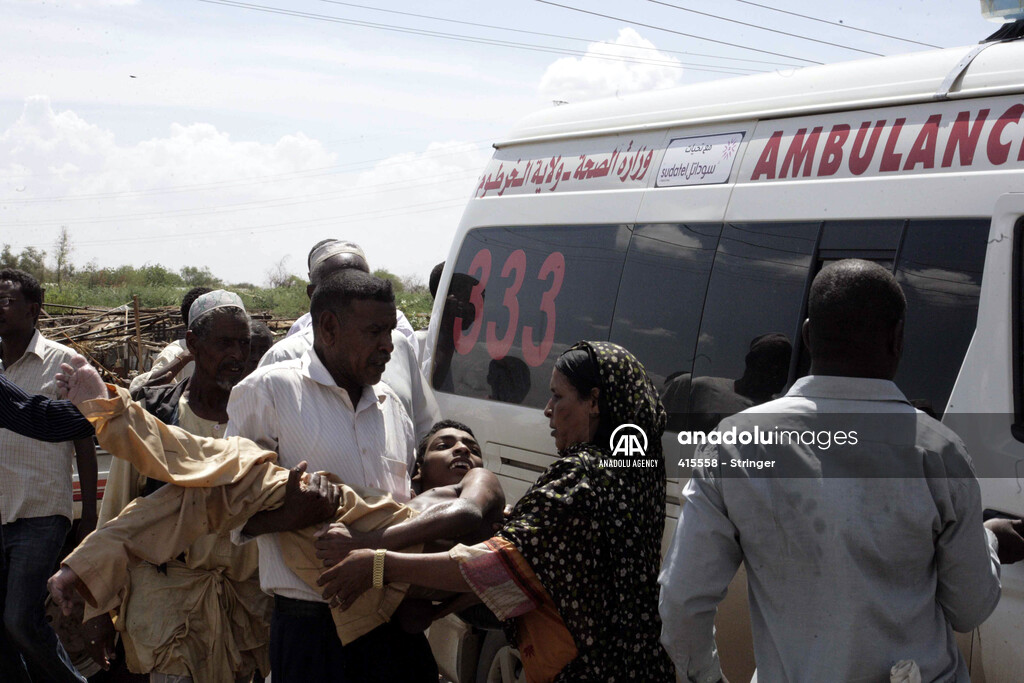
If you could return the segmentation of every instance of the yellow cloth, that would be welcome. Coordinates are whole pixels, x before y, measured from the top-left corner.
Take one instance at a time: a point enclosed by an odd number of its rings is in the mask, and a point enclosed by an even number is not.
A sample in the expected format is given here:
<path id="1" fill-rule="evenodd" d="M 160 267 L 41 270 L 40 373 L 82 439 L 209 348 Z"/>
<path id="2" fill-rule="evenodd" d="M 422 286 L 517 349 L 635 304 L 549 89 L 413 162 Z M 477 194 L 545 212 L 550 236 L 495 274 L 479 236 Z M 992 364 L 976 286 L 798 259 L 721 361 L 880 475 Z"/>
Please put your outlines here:
<path id="1" fill-rule="evenodd" d="M 90 593 L 88 617 L 115 607 L 122 600 L 129 567 L 143 560 L 157 565 L 181 553 L 198 537 L 209 532 L 223 532 L 239 526 L 257 512 L 281 506 L 289 471 L 274 464 L 276 454 L 240 437 L 217 439 L 198 437 L 176 427 L 165 425 L 132 401 L 126 391 L 117 388 L 117 397 L 86 402 L 79 409 L 93 424 L 100 444 L 112 454 L 131 463 L 144 475 L 175 484 L 133 501 L 117 518 L 87 538 L 63 563 L 75 571 Z M 412 518 L 416 512 L 376 490 L 342 485 L 342 495 L 336 519 L 359 531 L 370 531 Z M 408 589 L 406 584 L 394 584 L 365 592 L 347 611 L 332 610 L 339 637 L 346 644 L 388 620 Z M 314 556 L 313 539 L 315 527 L 279 535 L 285 560 L 301 579 L 314 588 L 323 563 Z"/>
<path id="2" fill-rule="evenodd" d="M 269 624 L 273 601 L 259 589 L 258 554 L 255 547 L 234 545 L 226 532 L 200 535 L 179 555 L 167 560 L 160 568 L 146 562 L 131 565 L 118 613 L 117 628 L 122 634 L 129 670 L 140 673 L 156 672 L 191 677 L 195 680 L 232 680 L 249 677 L 256 669 L 269 674 Z M 101 524 L 113 519 L 133 500 L 141 494 L 147 479 L 128 461 L 115 459 L 101 511 Z M 192 410 L 183 394 L 178 406 L 181 429 L 198 436 L 209 437 L 223 432 L 223 425 L 198 417 Z"/>

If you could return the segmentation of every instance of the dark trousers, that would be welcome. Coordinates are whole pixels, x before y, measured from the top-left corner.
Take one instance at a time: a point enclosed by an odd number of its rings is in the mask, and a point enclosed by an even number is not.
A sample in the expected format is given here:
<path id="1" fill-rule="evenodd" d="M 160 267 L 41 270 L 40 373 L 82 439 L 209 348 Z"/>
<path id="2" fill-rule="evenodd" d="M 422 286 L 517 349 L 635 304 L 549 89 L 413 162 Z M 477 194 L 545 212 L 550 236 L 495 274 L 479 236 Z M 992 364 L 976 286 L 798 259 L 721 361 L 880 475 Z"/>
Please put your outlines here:
<path id="1" fill-rule="evenodd" d="M 328 606 L 322 603 L 300 601 L 276 596 L 271 623 L 270 654 L 273 683 L 310 683 L 314 681 L 326 683 L 437 683 L 438 670 L 426 638 L 422 633 L 408 634 L 392 623 L 385 624 L 343 647 L 339 639 Z"/>
<path id="2" fill-rule="evenodd" d="M 46 582 L 55 570 L 70 523 L 67 518 L 58 515 L 20 519 L 0 526 L 0 610 L 4 627 L 0 633 L 0 680 L 15 682 L 27 680 L 25 666 L 34 683 L 78 683 L 86 681 L 77 672 L 44 616 L 44 603 L 47 591 Z"/>

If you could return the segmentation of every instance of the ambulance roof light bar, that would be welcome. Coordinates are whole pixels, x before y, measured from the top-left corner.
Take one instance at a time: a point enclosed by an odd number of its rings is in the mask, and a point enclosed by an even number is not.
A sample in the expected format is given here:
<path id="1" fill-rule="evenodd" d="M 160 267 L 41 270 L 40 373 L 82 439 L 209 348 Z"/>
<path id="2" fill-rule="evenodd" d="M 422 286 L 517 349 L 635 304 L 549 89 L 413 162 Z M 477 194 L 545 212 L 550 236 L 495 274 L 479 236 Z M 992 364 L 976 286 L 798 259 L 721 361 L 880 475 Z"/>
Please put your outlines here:
<path id="1" fill-rule="evenodd" d="M 1024 0 L 980 0 L 981 8 L 981 12 L 984 18 L 991 21 L 1004 22 L 1013 22 L 1024 18 Z"/>
<path id="2" fill-rule="evenodd" d="M 1024 0 L 980 0 L 982 14 L 985 19 L 998 22 L 1005 22 L 1002 27 L 982 42 L 987 43 L 1011 41 L 1018 40 L 1024 37 Z"/>

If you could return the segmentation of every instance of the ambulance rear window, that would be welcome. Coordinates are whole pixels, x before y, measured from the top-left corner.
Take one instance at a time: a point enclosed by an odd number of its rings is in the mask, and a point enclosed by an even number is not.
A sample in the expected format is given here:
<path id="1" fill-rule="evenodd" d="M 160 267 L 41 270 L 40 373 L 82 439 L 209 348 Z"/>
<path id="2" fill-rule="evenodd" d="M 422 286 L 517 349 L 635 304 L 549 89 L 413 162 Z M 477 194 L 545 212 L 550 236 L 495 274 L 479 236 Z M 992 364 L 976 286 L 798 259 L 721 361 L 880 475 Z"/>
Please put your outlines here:
<path id="1" fill-rule="evenodd" d="M 465 237 L 450 284 L 435 346 L 431 382 L 436 390 L 542 408 L 548 400 L 551 369 L 559 354 L 580 339 L 607 339 L 631 230 L 625 225 L 498 227 L 473 230 Z"/>

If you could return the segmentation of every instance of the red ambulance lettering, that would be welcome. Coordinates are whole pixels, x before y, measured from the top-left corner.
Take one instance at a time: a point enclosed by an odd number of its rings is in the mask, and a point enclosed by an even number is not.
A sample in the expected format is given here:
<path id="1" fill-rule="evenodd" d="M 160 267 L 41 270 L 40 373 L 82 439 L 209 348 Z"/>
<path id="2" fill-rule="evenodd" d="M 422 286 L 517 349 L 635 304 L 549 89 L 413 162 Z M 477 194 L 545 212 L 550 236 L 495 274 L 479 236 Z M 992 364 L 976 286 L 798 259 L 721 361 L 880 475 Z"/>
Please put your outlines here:
<path id="1" fill-rule="evenodd" d="M 917 164 L 921 164 L 924 169 L 934 168 L 939 127 L 942 118 L 940 114 L 934 114 L 924 123 L 908 155 L 903 170 L 907 171 L 912 170 Z"/>
<path id="2" fill-rule="evenodd" d="M 791 167 L 793 177 L 801 176 L 806 177 L 810 176 L 818 140 L 823 128 L 819 126 L 814 128 L 805 141 L 806 128 L 799 129 L 793 138 L 783 160 L 780 177 L 787 177 Z M 801 164 L 804 168 L 800 170 Z"/>
<path id="3" fill-rule="evenodd" d="M 907 119 L 902 117 L 895 120 L 890 130 L 888 138 L 881 158 L 879 171 L 884 172 L 899 171 L 901 162 L 902 155 L 895 152 L 901 130 Z"/>
<path id="4" fill-rule="evenodd" d="M 987 146 L 987 154 L 990 162 L 994 165 L 1003 165 L 1007 160 L 1011 144 L 1002 142 L 1002 134 L 1005 128 L 1011 123 L 1019 123 L 1024 111 L 1024 104 L 1014 104 L 995 121 L 989 135 Z"/>
<path id="5" fill-rule="evenodd" d="M 845 124 L 836 124 L 832 128 L 823 147 L 822 156 L 817 173 L 818 177 L 835 175 L 841 167 L 843 158 L 843 146 L 849 136 L 850 126 Z"/>
<path id="6" fill-rule="evenodd" d="M 959 163 L 961 167 L 972 166 L 975 151 L 983 128 L 990 110 L 982 109 L 978 113 L 973 125 L 969 126 L 970 120 L 970 112 L 966 111 L 958 113 L 949 134 L 941 166 L 946 169 L 952 165 L 954 155 L 959 147 Z"/>
<path id="7" fill-rule="evenodd" d="M 751 177 L 751 181 L 758 180 L 763 174 L 768 180 L 776 178 L 776 171 L 781 139 L 783 135 L 783 131 L 775 131 L 771 135 L 762 151 Z"/>
<path id="8" fill-rule="evenodd" d="M 862 123 L 855 137 L 849 163 L 850 171 L 855 175 L 861 175 L 867 171 L 871 164 L 882 130 L 886 124 L 886 120 L 879 120 L 874 125 L 865 150 L 861 151 L 867 131 L 871 126 L 870 122 Z"/>

